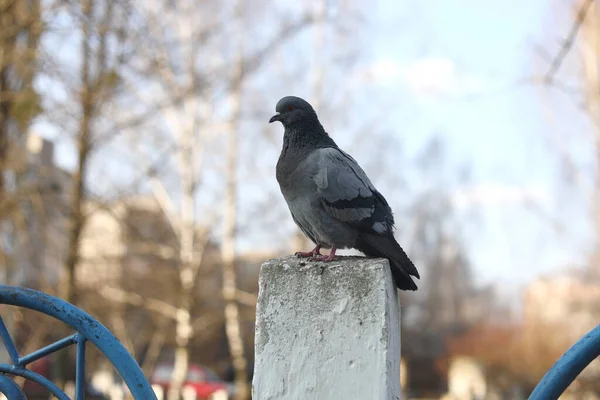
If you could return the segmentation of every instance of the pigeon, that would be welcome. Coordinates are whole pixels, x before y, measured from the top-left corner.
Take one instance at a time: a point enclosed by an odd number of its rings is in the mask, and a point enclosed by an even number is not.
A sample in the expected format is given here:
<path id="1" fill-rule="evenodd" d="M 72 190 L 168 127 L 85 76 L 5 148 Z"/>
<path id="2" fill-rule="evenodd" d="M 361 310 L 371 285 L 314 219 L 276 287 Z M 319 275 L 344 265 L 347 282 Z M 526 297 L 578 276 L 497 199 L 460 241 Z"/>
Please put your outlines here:
<path id="1" fill-rule="evenodd" d="M 374 186 L 358 163 L 348 154 L 338 147 L 322 126 L 315 111 L 307 101 L 295 96 L 282 97 L 276 106 L 276 114 L 268 122 L 280 121 L 284 128 L 283 147 L 276 166 L 276 178 L 294 221 L 304 234 L 317 245 L 309 252 L 299 252 L 295 255 L 315 261 L 329 262 L 336 259 L 336 249 L 352 248 L 357 249 L 369 257 L 379 257 L 388 259 L 396 286 L 401 290 L 418 290 L 411 276 L 421 279 L 416 267 L 393 236 L 394 220 L 392 211 L 385 198 Z M 320 253 L 320 248 L 332 249 L 327 256 Z"/>

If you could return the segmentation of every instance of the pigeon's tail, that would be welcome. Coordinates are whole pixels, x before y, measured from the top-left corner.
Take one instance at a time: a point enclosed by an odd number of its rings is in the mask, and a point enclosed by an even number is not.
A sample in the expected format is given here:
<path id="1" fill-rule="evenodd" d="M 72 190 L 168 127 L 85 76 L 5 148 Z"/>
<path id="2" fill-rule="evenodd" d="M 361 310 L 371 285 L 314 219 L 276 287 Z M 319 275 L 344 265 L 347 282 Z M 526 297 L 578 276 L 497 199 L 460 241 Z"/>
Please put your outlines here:
<path id="1" fill-rule="evenodd" d="M 388 258 L 390 265 L 392 274 L 397 287 L 402 290 L 417 290 L 417 287 L 410 275 L 420 279 L 419 273 L 413 263 L 395 239 L 391 233 L 386 235 L 366 234 L 362 233 L 359 237 L 357 243 L 357 249 L 366 255 L 372 257 L 377 257 Z"/>

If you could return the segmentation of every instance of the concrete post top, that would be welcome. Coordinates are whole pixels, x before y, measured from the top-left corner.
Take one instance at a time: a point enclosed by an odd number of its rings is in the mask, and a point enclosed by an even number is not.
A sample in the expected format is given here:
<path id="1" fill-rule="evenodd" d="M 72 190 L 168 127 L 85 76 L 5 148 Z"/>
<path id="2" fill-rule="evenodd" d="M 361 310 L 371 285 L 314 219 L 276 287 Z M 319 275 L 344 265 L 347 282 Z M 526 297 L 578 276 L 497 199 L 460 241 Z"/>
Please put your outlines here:
<path id="1" fill-rule="evenodd" d="M 280 276 L 283 278 L 292 275 L 302 276 L 307 279 L 325 282 L 330 280 L 329 277 L 345 277 L 343 280 L 345 281 L 353 277 L 362 277 L 366 274 L 372 275 L 374 273 L 382 278 L 386 275 L 391 275 L 389 264 L 388 260 L 381 258 L 370 258 L 358 256 L 340 256 L 336 260 L 329 262 L 309 261 L 305 258 L 299 258 L 296 256 L 293 255 L 269 260 L 263 263 L 261 269 L 261 279 L 276 279 Z M 336 284 L 335 279 L 330 282 Z"/>

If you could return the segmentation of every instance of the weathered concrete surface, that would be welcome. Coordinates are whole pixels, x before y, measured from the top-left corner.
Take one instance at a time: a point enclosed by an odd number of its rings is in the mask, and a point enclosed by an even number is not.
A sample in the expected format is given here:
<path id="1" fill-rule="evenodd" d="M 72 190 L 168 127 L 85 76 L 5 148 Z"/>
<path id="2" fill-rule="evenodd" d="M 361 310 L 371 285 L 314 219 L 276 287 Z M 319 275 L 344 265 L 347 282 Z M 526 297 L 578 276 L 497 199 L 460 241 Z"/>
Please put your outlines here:
<path id="1" fill-rule="evenodd" d="M 399 311 L 396 288 L 393 283 L 387 260 L 358 257 L 346 257 L 330 263 L 311 262 L 291 256 L 268 261 L 262 265 L 259 280 L 259 296 L 257 308 L 255 348 L 255 365 L 253 383 L 253 400 L 395 400 L 400 398 L 400 340 Z"/>

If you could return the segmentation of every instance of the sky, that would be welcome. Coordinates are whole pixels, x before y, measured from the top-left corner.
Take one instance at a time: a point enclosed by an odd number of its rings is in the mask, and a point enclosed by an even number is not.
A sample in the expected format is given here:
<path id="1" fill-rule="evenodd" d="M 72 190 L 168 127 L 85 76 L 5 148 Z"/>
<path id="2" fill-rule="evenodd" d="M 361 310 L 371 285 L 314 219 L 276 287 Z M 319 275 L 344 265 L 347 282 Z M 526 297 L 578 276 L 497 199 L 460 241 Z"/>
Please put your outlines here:
<path id="1" fill-rule="evenodd" d="M 397 108 L 410 108 L 410 113 L 398 112 L 394 125 L 402 126 L 403 142 L 408 148 L 417 151 L 432 132 L 438 132 L 445 140 L 450 158 L 458 164 L 466 161 L 472 168 L 473 179 L 467 187 L 454 187 L 455 203 L 460 211 L 478 206 L 483 215 L 482 223 L 466 229 L 466 241 L 479 281 L 517 287 L 539 275 L 558 271 L 574 263 L 584 262 L 589 233 L 585 221 L 584 203 L 570 198 L 566 205 L 557 197 L 557 181 L 560 177 L 556 150 L 548 143 L 555 133 L 549 124 L 539 89 L 523 80 L 544 70 L 544 60 L 536 60 L 536 48 L 541 47 L 553 54 L 569 26 L 558 23 L 550 2 L 540 0 L 503 2 L 464 0 L 446 1 L 425 0 L 409 2 L 404 8 L 394 1 L 379 1 L 375 17 L 377 22 L 373 65 L 384 87 L 398 87 Z M 556 119 L 563 120 L 572 128 L 586 130 L 584 118 L 561 99 L 557 99 Z M 563 212 L 570 229 L 561 235 L 543 215 Z M 583 159 L 588 156 L 584 139 L 574 153 Z M 527 209 L 526 201 L 533 202 L 539 213 Z"/>
<path id="2" fill-rule="evenodd" d="M 464 225 L 464 238 L 479 283 L 496 283 L 512 292 L 540 274 L 556 272 L 574 263 L 584 262 L 590 239 L 589 228 L 585 222 L 585 200 L 575 191 L 569 192 L 558 183 L 561 175 L 556 140 L 567 129 L 584 133 L 563 147 L 583 165 L 589 164 L 590 156 L 586 121 L 560 93 L 550 93 L 543 102 L 540 90 L 525 79 L 544 71 L 547 60 L 541 60 L 536 50 L 541 47 L 554 55 L 569 26 L 558 18 L 551 2 L 540 0 L 517 1 L 435 0 L 373 1 L 360 35 L 363 46 L 360 67 L 355 72 L 359 78 L 369 77 L 379 101 L 369 101 L 374 110 L 385 109 L 384 127 L 396 135 L 408 157 L 415 157 L 435 133 L 445 141 L 450 170 L 470 165 L 471 179 L 466 183 L 451 182 L 450 189 L 459 217 L 477 209 L 482 217 L 477 223 Z M 57 158 L 60 164 L 70 168 L 74 163 L 73 146 L 66 142 L 59 142 Z M 266 154 L 270 169 L 275 163 L 277 152 Z M 551 221 L 556 218 L 567 227 L 560 233 Z M 549 123 L 548 106 L 556 120 Z M 265 112 L 271 112 L 277 97 Z M 43 132 L 52 132 L 46 127 L 37 127 Z M 373 171 L 370 175 L 382 174 L 386 171 Z M 271 126 L 273 133 L 282 128 Z M 371 176 L 375 182 L 382 177 Z M 363 146 L 362 152 L 372 151 Z M 247 242 L 247 248 L 256 244 Z"/>

